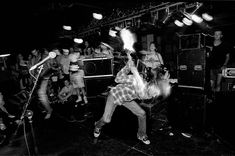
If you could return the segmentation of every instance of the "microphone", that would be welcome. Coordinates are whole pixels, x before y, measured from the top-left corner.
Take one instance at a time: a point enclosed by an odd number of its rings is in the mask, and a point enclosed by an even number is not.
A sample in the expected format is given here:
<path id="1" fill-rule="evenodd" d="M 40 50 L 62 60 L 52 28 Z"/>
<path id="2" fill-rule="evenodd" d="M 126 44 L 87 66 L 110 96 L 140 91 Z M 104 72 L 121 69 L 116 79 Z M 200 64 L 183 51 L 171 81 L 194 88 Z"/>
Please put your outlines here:
<path id="1" fill-rule="evenodd" d="M 49 52 L 48 56 L 41 61 L 30 68 L 29 70 L 33 70 L 37 68 L 39 66 L 40 66 L 49 59 L 54 58 L 56 57 L 56 53 L 54 52 Z"/>

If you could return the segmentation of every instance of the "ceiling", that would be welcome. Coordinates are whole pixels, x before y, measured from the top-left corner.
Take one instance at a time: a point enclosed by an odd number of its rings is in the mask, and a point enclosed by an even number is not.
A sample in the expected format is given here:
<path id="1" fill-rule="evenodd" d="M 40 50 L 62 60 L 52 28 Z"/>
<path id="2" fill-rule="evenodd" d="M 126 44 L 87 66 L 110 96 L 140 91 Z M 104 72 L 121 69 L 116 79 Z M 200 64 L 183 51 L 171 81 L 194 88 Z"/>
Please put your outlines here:
<path id="1" fill-rule="evenodd" d="M 111 13 L 113 9 L 118 8 L 132 8 L 145 2 L 144 0 L 115 0 L 117 1 L 105 0 L 100 1 L 94 0 L 40 0 L 22 1 L 18 1 L 8 0 L 8 1 L 0 5 L 0 18 L 1 22 L 0 37 L 2 42 L 0 46 L 1 50 L 4 49 L 14 48 L 25 49 L 45 43 L 49 42 L 53 40 L 57 37 L 56 34 L 60 31 L 62 31 L 62 25 L 67 24 L 72 25 L 73 28 L 78 28 L 79 26 L 86 25 L 91 21 L 92 17 L 92 12 L 100 12 L 107 16 Z M 214 12 L 217 12 L 218 16 L 219 16 L 217 22 L 220 20 L 220 24 L 223 20 L 225 21 L 232 16 L 234 20 L 235 8 L 235 2 L 229 2 L 225 3 L 221 1 L 219 2 L 212 2 L 210 1 L 206 3 L 213 3 Z"/>

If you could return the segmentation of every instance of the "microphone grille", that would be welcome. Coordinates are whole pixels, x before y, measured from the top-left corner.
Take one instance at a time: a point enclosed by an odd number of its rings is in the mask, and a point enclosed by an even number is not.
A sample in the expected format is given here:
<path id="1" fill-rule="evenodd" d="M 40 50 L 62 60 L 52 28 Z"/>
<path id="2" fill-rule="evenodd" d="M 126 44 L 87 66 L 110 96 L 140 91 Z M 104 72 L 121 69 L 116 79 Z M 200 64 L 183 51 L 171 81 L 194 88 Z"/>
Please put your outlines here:
<path id="1" fill-rule="evenodd" d="M 49 57 L 51 58 L 55 58 L 56 57 L 56 53 L 54 52 L 49 52 Z"/>

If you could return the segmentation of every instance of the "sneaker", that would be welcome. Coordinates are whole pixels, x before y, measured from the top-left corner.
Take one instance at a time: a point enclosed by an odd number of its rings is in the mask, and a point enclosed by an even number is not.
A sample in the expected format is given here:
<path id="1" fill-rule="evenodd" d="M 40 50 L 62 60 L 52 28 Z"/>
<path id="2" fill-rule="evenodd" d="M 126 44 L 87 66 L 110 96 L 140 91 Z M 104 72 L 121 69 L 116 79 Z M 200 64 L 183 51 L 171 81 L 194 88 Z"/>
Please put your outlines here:
<path id="1" fill-rule="evenodd" d="M 94 132 L 94 137 L 97 138 L 100 136 L 101 132 L 101 128 L 99 128 L 95 127 Z"/>
<path id="2" fill-rule="evenodd" d="M 80 95 L 76 101 L 76 103 L 77 103 L 81 101 L 82 101 L 82 97 L 81 99 Z"/>
<path id="3" fill-rule="evenodd" d="M 144 144 L 149 145 L 150 143 L 150 141 L 147 136 L 143 136 L 143 137 L 138 136 L 137 138 L 143 142 Z"/>

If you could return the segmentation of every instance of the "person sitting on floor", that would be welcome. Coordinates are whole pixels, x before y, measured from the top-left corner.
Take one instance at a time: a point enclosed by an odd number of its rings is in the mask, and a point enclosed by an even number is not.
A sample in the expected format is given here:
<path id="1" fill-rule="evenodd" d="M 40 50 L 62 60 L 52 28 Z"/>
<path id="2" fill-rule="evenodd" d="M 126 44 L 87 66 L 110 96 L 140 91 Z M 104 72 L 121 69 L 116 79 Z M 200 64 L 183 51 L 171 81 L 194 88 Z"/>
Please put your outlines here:
<path id="1" fill-rule="evenodd" d="M 60 91 L 58 95 L 58 97 L 61 103 L 67 105 L 69 109 L 70 120 L 72 121 L 76 121 L 74 114 L 75 114 L 74 111 L 75 110 L 74 107 L 76 107 L 76 96 L 77 98 L 73 85 L 68 81 L 70 80 L 66 79 L 64 81 L 64 86 Z M 80 120 L 80 121 L 85 119 L 83 115 L 81 119 Z"/>

